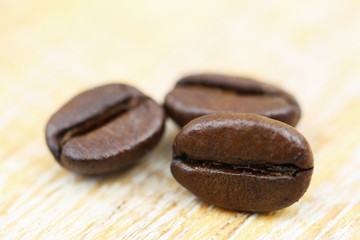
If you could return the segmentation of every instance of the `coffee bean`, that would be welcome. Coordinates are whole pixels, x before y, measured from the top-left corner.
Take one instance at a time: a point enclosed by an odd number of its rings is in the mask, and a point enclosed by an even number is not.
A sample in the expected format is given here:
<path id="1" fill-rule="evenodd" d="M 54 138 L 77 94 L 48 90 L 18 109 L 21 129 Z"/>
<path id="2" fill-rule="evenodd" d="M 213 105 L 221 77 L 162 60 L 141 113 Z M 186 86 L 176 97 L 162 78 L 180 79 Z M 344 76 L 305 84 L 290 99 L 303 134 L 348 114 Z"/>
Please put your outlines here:
<path id="1" fill-rule="evenodd" d="M 193 193 L 207 202 L 224 208 L 244 211 L 259 212 L 276 210 L 284 208 L 296 202 L 303 196 L 309 185 L 313 170 L 313 156 L 309 145 L 305 138 L 296 130 L 287 124 L 258 115 L 252 114 L 230 113 L 203 116 L 193 120 L 183 128 L 176 138 L 173 145 L 173 160 L 171 166 L 172 174 L 178 182 Z"/>
<path id="2" fill-rule="evenodd" d="M 56 159 L 62 166 L 72 171 L 83 174 L 100 174 L 114 171 L 128 167 L 136 163 L 139 158 L 156 145 L 163 133 L 164 129 L 165 114 L 163 109 L 154 101 L 133 87 L 122 84 L 109 84 L 86 91 L 73 98 L 51 117 L 46 128 L 46 138 L 48 146 Z"/>
<path id="3" fill-rule="evenodd" d="M 203 74 L 199 75 L 194 75 L 186 77 L 178 81 L 174 89 L 165 97 L 165 107 L 171 118 L 181 126 L 183 126 L 193 119 L 205 115 L 216 113 L 255 113 L 281 121 L 291 125 L 295 126 L 300 117 L 300 108 L 294 97 L 279 88 L 247 78 L 229 76 L 212 74 Z"/>

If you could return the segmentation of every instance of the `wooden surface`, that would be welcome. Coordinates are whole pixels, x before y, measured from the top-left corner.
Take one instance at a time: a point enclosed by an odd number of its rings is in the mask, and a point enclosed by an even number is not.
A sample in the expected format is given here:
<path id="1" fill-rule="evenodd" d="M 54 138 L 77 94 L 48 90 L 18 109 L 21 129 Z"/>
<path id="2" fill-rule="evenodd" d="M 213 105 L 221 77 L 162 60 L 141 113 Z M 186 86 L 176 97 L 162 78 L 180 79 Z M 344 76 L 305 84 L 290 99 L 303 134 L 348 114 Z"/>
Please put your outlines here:
<path id="1" fill-rule="evenodd" d="M 0 238 L 9 239 L 289 239 L 360 239 L 360 0 L 240 1 L 208 0 L 150 1 L 112 1 L 66 0 L 62 1 L 28 0 L 1 0 L 0 8 Z M 307 137 L 313 149 L 315 160 L 315 170 L 310 188 L 299 202 L 283 210 L 264 214 L 241 213 L 226 211 L 204 203 L 178 184 L 172 177 L 169 169 L 173 139 L 179 129 L 168 119 L 166 132 L 160 144 L 137 165 L 128 171 L 101 177 L 86 177 L 74 174 L 60 167 L 54 160 L 47 148 L 44 139 L 44 127 L 51 114 L 71 97 L 81 91 L 104 83 L 117 81 L 134 85 L 161 102 L 178 78 L 186 74 L 207 71 L 251 76 L 278 85 L 293 93 L 301 103 L 303 116 L 297 128 Z"/>

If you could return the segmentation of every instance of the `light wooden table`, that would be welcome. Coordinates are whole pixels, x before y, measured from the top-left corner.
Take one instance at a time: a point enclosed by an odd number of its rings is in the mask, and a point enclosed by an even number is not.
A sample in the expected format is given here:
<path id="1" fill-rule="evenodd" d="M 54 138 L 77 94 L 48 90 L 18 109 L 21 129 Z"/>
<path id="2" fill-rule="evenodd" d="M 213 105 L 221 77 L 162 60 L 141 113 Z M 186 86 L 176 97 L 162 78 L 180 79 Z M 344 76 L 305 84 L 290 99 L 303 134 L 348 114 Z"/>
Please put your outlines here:
<path id="1" fill-rule="evenodd" d="M 1 0 L 0 5 L 0 238 L 11 239 L 360 239 L 360 0 L 243 1 L 239 0 L 117 1 L 66 0 L 60 1 L 30 0 Z M 251 76 L 278 85 L 291 92 L 298 98 L 303 110 L 303 116 L 298 128 L 308 139 L 313 149 L 315 160 L 315 170 L 310 188 L 299 202 L 283 210 L 266 214 L 251 214 L 226 211 L 204 203 L 196 198 L 173 179 L 169 170 L 172 141 L 178 130 L 174 123 L 168 120 L 166 132 L 160 144 L 137 165 L 127 172 L 100 177 L 85 177 L 68 172 L 55 163 L 44 142 L 44 127 L 51 114 L 71 97 L 81 91 L 104 83 L 116 81 L 134 85 L 161 102 L 178 78 L 186 74 L 207 71 Z"/>

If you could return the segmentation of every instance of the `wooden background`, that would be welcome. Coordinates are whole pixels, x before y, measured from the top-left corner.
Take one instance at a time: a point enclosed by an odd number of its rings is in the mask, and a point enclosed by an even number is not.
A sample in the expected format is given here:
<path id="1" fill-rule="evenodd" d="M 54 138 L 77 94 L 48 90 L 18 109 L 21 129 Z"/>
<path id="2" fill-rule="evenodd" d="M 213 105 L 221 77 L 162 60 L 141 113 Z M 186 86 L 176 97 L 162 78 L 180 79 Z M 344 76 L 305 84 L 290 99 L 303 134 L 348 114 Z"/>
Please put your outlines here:
<path id="1" fill-rule="evenodd" d="M 0 0 L 0 238 L 9 239 L 289 239 L 360 239 L 360 0 L 245 1 L 241 0 L 142 0 L 102 0 L 70 0 L 56 1 L 34 0 Z M 226 211 L 204 203 L 196 198 L 173 179 L 169 170 L 172 141 L 178 130 L 174 123 L 168 119 L 166 132 L 160 144 L 129 171 L 100 177 L 84 177 L 65 170 L 56 163 L 45 145 L 44 127 L 51 114 L 74 95 L 86 89 L 108 82 L 121 82 L 133 85 L 152 96 L 160 103 L 179 77 L 196 72 L 215 72 L 250 76 L 275 84 L 291 92 L 298 98 L 303 110 L 303 116 L 298 128 L 309 140 L 315 156 L 315 169 L 311 185 L 305 196 L 297 203 L 283 210 L 266 214 L 253 214 Z"/>

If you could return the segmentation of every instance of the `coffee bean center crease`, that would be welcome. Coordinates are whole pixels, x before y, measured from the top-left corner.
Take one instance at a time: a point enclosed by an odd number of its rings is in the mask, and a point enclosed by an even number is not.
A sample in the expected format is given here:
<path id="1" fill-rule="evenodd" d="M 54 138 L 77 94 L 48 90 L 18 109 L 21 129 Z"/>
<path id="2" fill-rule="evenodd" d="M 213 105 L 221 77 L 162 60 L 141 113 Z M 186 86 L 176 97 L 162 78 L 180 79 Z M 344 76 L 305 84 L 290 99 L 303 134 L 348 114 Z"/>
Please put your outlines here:
<path id="1" fill-rule="evenodd" d="M 217 162 L 211 162 L 204 160 L 196 160 L 196 161 L 188 159 L 185 160 L 182 155 L 182 157 L 175 157 L 174 160 L 177 161 L 181 161 L 195 168 L 198 167 L 202 168 L 206 168 L 210 170 L 219 170 L 225 172 L 237 174 L 240 173 L 245 173 L 254 175 L 275 176 L 290 176 L 295 177 L 298 173 L 311 170 L 314 168 L 300 168 L 293 164 L 283 164 L 279 165 L 271 164 L 263 163 L 265 164 L 229 164 Z"/>
<path id="2" fill-rule="evenodd" d="M 179 84 L 179 86 L 197 87 L 201 87 L 205 89 L 207 88 L 210 89 L 220 89 L 225 93 L 243 96 L 248 96 L 246 95 L 253 96 L 265 96 L 280 97 L 284 97 L 285 100 L 291 105 L 295 105 L 295 103 L 290 99 L 289 99 L 282 93 L 274 91 L 275 92 L 261 90 L 259 89 L 246 89 L 248 88 L 241 89 L 237 89 L 232 86 L 220 85 L 218 85 L 214 83 L 200 83 L 202 84 L 197 83 L 187 82 L 188 83 Z"/>
<path id="3" fill-rule="evenodd" d="M 237 90 L 229 87 L 219 86 L 208 84 L 188 84 L 184 85 L 179 85 L 182 86 L 195 87 L 201 87 L 205 89 L 221 89 L 223 92 L 231 94 L 242 95 L 240 96 L 249 95 L 257 95 L 261 96 L 263 95 L 280 96 L 280 94 L 272 93 L 267 93 L 263 91 L 257 90 L 246 90 L 248 89 L 241 90 Z"/>
<path id="4" fill-rule="evenodd" d="M 101 111 L 98 115 L 88 119 L 85 119 L 77 124 L 60 132 L 56 138 L 60 147 L 59 149 L 60 157 L 62 149 L 66 142 L 73 138 L 77 136 L 83 135 L 90 132 L 95 130 L 98 128 L 103 126 L 127 112 L 137 107 L 146 101 L 149 97 L 141 96 L 143 97 L 132 98 L 128 98 L 119 102 L 117 102 Z"/>

